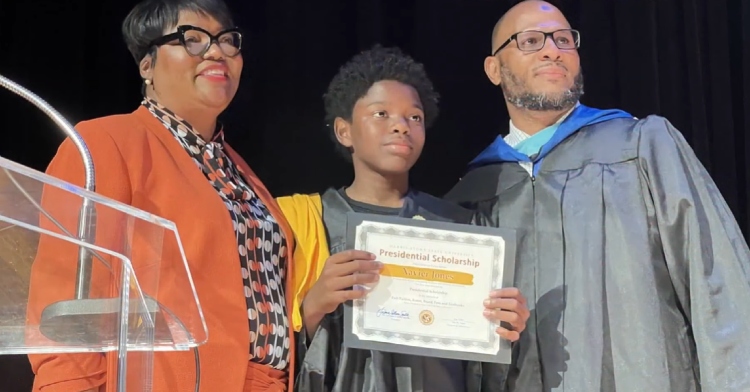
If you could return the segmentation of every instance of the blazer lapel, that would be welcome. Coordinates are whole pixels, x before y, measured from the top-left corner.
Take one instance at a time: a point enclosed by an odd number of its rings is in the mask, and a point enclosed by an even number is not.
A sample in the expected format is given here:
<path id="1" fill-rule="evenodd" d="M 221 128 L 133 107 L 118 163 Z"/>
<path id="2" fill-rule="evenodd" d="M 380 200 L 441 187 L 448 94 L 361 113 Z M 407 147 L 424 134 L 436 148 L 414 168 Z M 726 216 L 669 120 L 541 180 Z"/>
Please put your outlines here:
<path id="1" fill-rule="evenodd" d="M 194 161 L 175 138 L 171 132 L 146 108 L 141 105 L 134 113 L 137 117 L 160 141 L 169 152 L 176 165 L 188 181 L 195 192 L 199 194 L 201 200 L 212 200 L 213 207 L 217 207 L 220 203 L 222 211 L 226 208 L 219 198 L 216 197 L 216 191 L 210 184 Z"/>

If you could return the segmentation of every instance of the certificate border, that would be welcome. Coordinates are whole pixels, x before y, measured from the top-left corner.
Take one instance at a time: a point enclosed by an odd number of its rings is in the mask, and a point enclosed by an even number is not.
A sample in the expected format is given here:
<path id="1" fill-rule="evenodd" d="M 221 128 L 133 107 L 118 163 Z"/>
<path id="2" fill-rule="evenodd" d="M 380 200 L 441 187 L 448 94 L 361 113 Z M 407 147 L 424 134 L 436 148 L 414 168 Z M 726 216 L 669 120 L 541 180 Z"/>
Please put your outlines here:
<path id="1" fill-rule="evenodd" d="M 497 282 L 504 259 L 500 258 L 500 252 L 504 247 L 505 240 L 492 237 L 485 239 L 478 238 L 472 233 L 452 231 L 446 231 L 416 227 L 412 225 L 384 226 L 379 222 L 367 221 L 360 224 L 357 229 L 357 242 L 366 250 L 369 239 L 376 235 L 388 235 L 400 237 L 432 240 L 457 242 L 471 245 L 488 246 L 492 248 L 493 257 L 489 273 L 491 282 Z M 396 341 L 392 344 L 404 344 L 404 340 L 414 345 L 422 343 L 428 344 L 437 341 L 446 347 L 458 345 L 469 349 L 477 347 L 484 350 L 490 349 L 499 343 L 500 338 L 495 331 L 496 327 L 488 323 L 486 330 L 476 339 L 471 336 L 465 336 L 461 339 L 455 339 L 426 335 L 401 333 L 365 327 L 368 315 L 362 306 L 353 307 L 354 325 L 359 326 L 359 332 L 352 332 L 361 339 L 369 337 L 382 337 L 386 339 L 397 336 L 401 342 Z M 357 299 L 353 304 L 358 305 L 365 302 Z M 424 230 L 424 236 L 416 230 Z"/>
<path id="2" fill-rule="evenodd" d="M 353 249 L 356 242 L 356 228 L 365 222 L 373 222 L 387 224 L 402 225 L 427 229 L 433 229 L 500 237 L 504 240 L 504 252 L 502 287 L 510 287 L 514 286 L 516 242 L 516 231 L 512 229 L 487 227 L 438 221 L 419 220 L 400 217 L 348 212 L 347 217 L 347 249 Z M 366 340 L 362 340 L 352 332 L 353 308 L 352 301 L 347 301 L 344 305 L 344 328 L 343 341 L 345 347 L 358 349 L 382 351 L 386 352 L 471 361 L 498 363 L 507 364 L 511 362 L 511 342 L 498 337 L 499 341 L 499 348 L 496 354 L 484 354 L 450 350 L 446 350 Z M 478 302 L 484 298 L 477 298 Z M 493 275 L 497 270 L 493 269 Z"/>

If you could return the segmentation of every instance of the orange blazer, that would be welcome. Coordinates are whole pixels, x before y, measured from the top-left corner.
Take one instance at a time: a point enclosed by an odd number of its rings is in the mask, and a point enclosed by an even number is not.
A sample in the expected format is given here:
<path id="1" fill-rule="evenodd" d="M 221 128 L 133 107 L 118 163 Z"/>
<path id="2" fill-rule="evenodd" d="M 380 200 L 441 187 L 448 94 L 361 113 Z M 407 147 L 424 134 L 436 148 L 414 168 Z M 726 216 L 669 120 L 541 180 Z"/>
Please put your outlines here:
<path id="1" fill-rule="evenodd" d="M 95 163 L 97 193 L 173 221 L 179 232 L 208 330 L 208 342 L 199 348 L 201 368 L 201 391 L 242 392 L 245 385 L 249 354 L 249 337 L 247 308 L 234 229 L 228 211 L 217 193 L 171 133 L 143 106 L 132 113 L 105 117 L 83 122 L 76 126 L 88 145 Z M 115 354 L 28 355 L 36 376 L 33 391 L 54 392 L 79 392 L 105 384 L 108 390 L 113 390 Z M 75 249 L 61 249 L 64 245 L 47 237 L 40 240 L 39 251 L 32 269 L 28 315 L 31 323 L 37 320 L 44 306 L 56 301 L 73 298 L 76 267 Z M 193 391 L 196 376 L 193 351 L 154 353 L 153 391 Z M 292 301 L 294 236 L 275 201 L 258 178 L 236 152 L 226 145 L 226 152 L 244 172 L 247 180 L 281 225 L 288 242 L 288 257 L 286 283 L 288 318 L 292 321 Z M 50 175 L 80 186 L 84 183 L 83 163 L 71 140 L 65 140 L 47 170 Z M 161 265 L 158 298 L 160 302 L 180 304 L 179 294 L 169 290 L 169 265 L 179 261 L 179 249 L 165 244 Z M 63 193 L 48 187 L 41 203 L 61 212 Z M 67 213 L 64 225 L 75 234 L 76 211 Z M 96 239 L 118 235 L 116 226 L 106 230 L 99 226 Z M 293 384 L 294 354 L 293 350 L 289 366 L 289 391 Z M 106 217 L 99 216 L 99 221 L 103 223 Z"/>

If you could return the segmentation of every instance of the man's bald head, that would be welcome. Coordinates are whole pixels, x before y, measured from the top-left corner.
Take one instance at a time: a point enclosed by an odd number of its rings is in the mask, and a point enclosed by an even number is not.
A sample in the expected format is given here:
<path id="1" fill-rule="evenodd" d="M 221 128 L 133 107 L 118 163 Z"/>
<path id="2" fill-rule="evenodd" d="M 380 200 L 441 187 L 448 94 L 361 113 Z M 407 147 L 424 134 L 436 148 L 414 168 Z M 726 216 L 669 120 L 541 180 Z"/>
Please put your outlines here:
<path id="1" fill-rule="evenodd" d="M 561 11 L 556 7 L 548 2 L 540 0 L 524 0 L 512 7 L 498 20 L 493 29 L 491 42 L 492 46 L 491 49 L 492 53 L 511 35 L 516 32 L 515 27 L 518 18 L 524 15 L 541 13 L 546 14 L 554 13 L 564 17 Z"/>
<path id="2" fill-rule="evenodd" d="M 484 66 L 485 72 L 492 83 L 502 88 L 509 110 L 560 111 L 573 107 L 583 93 L 583 75 L 581 71 L 578 47 L 580 40 L 578 31 L 572 29 L 568 21 L 558 8 L 546 1 L 538 0 L 525 0 L 515 5 L 502 16 L 493 29 L 492 46 L 492 53 L 485 58 Z M 508 39 L 518 33 L 523 33 L 517 37 L 516 44 L 511 44 L 499 50 Z"/>

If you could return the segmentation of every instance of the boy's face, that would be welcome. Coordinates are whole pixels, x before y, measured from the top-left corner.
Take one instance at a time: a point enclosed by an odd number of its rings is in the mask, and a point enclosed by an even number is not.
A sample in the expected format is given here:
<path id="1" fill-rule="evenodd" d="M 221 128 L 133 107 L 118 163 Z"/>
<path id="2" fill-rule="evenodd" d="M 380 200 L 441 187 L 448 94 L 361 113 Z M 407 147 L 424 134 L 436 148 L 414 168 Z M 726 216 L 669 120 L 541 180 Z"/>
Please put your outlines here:
<path id="1" fill-rule="evenodd" d="M 336 122 L 336 135 L 341 144 L 352 149 L 352 157 L 355 167 L 364 167 L 383 175 L 397 175 L 407 173 L 416 162 L 421 154 L 425 140 L 424 115 L 421 102 L 417 92 L 413 87 L 396 81 L 386 80 L 373 84 L 366 95 L 358 100 L 353 109 L 351 123 L 339 118 Z"/>

